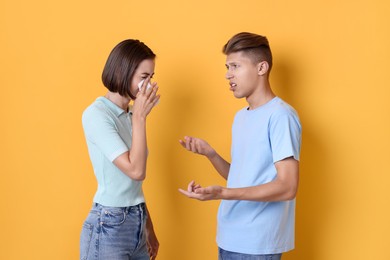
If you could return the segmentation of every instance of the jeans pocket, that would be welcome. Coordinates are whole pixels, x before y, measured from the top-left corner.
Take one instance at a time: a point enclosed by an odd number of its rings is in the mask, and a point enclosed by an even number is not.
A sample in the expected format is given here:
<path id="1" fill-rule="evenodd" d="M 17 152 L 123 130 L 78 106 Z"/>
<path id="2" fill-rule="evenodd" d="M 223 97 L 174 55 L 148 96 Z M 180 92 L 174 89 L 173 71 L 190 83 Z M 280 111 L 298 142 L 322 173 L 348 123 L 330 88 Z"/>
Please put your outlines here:
<path id="1" fill-rule="evenodd" d="M 280 260 L 281 258 L 281 254 L 271 254 L 273 255 L 269 255 L 267 259 L 272 260 Z"/>
<path id="2" fill-rule="evenodd" d="M 91 244 L 93 229 L 93 225 L 89 223 L 85 222 L 82 229 L 80 243 L 80 259 L 82 260 L 86 260 L 88 256 Z"/>
<path id="3" fill-rule="evenodd" d="M 124 223 L 126 219 L 126 213 L 122 210 L 118 210 L 104 209 L 103 212 L 102 217 L 102 221 L 104 225 L 109 226 L 116 226 L 120 225 Z"/>

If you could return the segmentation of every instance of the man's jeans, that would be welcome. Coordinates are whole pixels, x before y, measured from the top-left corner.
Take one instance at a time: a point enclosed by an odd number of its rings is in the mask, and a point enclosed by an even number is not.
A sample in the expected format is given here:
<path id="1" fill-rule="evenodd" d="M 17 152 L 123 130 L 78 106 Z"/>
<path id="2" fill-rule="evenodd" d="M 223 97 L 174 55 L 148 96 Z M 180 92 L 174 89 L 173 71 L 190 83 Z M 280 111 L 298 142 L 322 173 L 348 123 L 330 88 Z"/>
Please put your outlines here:
<path id="1" fill-rule="evenodd" d="M 144 203 L 135 206 L 127 207 L 107 207 L 94 203 L 92 208 L 88 216 L 83 225 L 80 243 L 80 260 L 150 260 L 146 244 L 145 232 L 146 212 Z"/>
<path id="2" fill-rule="evenodd" d="M 220 248 L 219 249 L 219 260 L 280 260 L 282 255 L 283 254 L 277 254 L 259 255 L 255 255 L 245 254 L 227 251 Z"/>

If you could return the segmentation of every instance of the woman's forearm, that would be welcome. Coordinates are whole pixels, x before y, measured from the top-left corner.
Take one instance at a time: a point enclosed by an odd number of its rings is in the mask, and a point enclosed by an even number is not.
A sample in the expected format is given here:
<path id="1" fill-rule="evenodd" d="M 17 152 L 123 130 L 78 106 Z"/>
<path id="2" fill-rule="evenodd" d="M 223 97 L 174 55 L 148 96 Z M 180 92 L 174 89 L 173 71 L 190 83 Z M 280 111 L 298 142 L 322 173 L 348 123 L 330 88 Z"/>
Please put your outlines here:
<path id="1" fill-rule="evenodd" d="M 147 148 L 146 129 L 146 120 L 142 118 L 133 118 L 132 142 L 130 151 L 129 152 L 129 162 L 132 166 L 131 168 L 133 173 L 132 174 L 137 180 L 141 180 L 145 179 L 146 175 Z"/>

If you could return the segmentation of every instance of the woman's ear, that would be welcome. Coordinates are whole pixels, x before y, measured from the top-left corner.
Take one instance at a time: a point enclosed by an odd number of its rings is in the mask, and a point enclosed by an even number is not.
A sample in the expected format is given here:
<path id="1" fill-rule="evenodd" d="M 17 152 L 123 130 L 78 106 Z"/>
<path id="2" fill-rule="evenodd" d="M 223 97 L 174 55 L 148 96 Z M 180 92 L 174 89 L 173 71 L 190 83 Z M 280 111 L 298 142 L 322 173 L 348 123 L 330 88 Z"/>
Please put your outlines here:
<path id="1" fill-rule="evenodd" d="M 261 61 L 263 62 L 258 63 L 257 67 L 258 71 L 258 75 L 262 76 L 267 74 L 267 73 L 269 69 L 269 65 L 267 61 Z"/>

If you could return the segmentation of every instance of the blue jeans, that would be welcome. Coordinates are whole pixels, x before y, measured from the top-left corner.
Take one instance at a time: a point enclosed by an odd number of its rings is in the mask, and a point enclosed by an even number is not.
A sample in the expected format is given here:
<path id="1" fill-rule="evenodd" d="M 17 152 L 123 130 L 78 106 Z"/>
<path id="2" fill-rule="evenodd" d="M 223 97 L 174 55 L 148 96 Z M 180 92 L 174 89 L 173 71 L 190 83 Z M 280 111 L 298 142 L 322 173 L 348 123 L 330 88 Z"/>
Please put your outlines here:
<path id="1" fill-rule="evenodd" d="M 255 255 L 245 254 L 227 251 L 222 249 L 223 248 L 219 248 L 219 254 L 218 259 L 221 260 L 280 260 L 282 255 L 283 254 L 277 254 L 259 255 Z"/>
<path id="2" fill-rule="evenodd" d="M 150 260 L 146 244 L 145 225 L 147 216 L 144 203 L 135 206 L 127 207 L 108 207 L 95 203 L 83 225 L 80 242 L 80 260 Z"/>

